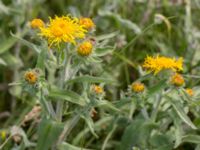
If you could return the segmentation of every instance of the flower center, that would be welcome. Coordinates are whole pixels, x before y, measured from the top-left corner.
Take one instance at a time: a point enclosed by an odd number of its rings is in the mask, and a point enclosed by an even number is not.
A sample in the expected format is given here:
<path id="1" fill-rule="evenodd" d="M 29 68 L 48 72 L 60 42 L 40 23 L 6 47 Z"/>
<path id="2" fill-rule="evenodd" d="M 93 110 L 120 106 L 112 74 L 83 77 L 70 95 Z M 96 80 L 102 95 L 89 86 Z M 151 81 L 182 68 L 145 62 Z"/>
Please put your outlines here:
<path id="1" fill-rule="evenodd" d="M 52 31 L 53 35 L 56 37 L 61 37 L 63 34 L 63 32 L 61 28 L 59 26 L 58 28 L 54 28 Z"/>

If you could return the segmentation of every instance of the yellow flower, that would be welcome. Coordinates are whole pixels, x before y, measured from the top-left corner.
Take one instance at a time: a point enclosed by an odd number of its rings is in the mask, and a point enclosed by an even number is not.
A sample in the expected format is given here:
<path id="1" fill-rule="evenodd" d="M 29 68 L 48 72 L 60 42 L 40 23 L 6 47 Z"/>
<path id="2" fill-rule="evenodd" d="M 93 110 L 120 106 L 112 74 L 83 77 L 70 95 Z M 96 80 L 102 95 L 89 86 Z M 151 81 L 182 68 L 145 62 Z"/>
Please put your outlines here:
<path id="1" fill-rule="evenodd" d="M 161 71 L 164 70 L 169 69 L 176 72 L 178 71 L 182 71 L 183 69 L 183 58 L 180 58 L 176 60 L 175 58 L 171 58 L 162 56 L 158 56 L 154 57 L 147 56 L 145 59 L 143 66 L 146 69 L 151 72 L 155 72 L 153 73 L 156 74 Z"/>
<path id="2" fill-rule="evenodd" d="M 84 38 L 87 31 L 87 30 L 84 29 L 82 25 L 79 24 L 79 19 L 68 16 L 64 16 L 60 17 L 56 16 L 54 19 L 50 18 L 50 23 L 45 27 L 40 28 L 41 32 L 40 35 L 46 38 L 47 38 L 49 45 L 50 43 L 50 48 L 54 43 L 54 45 L 58 45 L 62 42 L 66 42 L 76 44 L 76 39 Z"/>
<path id="3" fill-rule="evenodd" d="M 132 83 L 131 87 L 133 91 L 138 93 L 143 92 L 145 88 L 144 84 L 139 82 L 134 82 L 136 83 Z"/>
<path id="4" fill-rule="evenodd" d="M 94 28 L 95 26 L 94 22 L 89 18 L 80 18 L 80 22 L 79 23 L 85 28 L 89 30 L 90 29 Z"/>
<path id="5" fill-rule="evenodd" d="M 24 75 L 24 79 L 30 84 L 35 84 L 37 82 L 38 78 L 37 74 L 35 73 L 37 72 L 31 71 L 26 71 Z"/>
<path id="6" fill-rule="evenodd" d="M 2 131 L 1 132 L 1 139 L 4 141 L 6 138 L 6 131 L 4 130 Z"/>
<path id="7" fill-rule="evenodd" d="M 193 96 L 194 95 L 194 91 L 192 89 L 188 88 L 184 90 L 186 91 L 186 92 L 189 96 Z"/>
<path id="8" fill-rule="evenodd" d="M 182 86 L 185 82 L 183 76 L 177 73 L 175 74 L 171 77 L 171 83 L 175 85 L 176 86 Z"/>
<path id="9" fill-rule="evenodd" d="M 44 27 L 44 22 L 40 19 L 34 19 L 30 22 L 30 26 L 33 28 L 39 28 Z"/>
<path id="10" fill-rule="evenodd" d="M 89 56 L 92 52 L 93 45 L 92 44 L 90 41 L 86 41 L 82 43 L 78 46 L 77 51 L 79 55 L 84 56 Z"/>
<path id="11" fill-rule="evenodd" d="M 104 92 L 103 88 L 97 85 L 93 85 L 93 91 L 97 94 L 102 94 Z"/>

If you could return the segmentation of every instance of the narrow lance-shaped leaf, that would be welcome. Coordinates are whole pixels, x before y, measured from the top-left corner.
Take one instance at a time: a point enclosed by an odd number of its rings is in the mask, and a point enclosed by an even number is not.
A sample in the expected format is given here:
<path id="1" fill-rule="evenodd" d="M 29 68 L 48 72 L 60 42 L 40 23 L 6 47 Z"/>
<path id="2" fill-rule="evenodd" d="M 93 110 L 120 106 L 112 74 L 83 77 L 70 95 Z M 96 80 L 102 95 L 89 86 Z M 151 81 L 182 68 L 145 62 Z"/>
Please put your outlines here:
<path id="1" fill-rule="evenodd" d="M 0 43 L 1 47 L 0 48 L 0 54 L 1 54 L 7 51 L 16 43 L 17 39 L 13 37 L 9 37 L 9 38 L 5 40 Z"/>
<path id="2" fill-rule="evenodd" d="M 103 107 L 108 108 L 114 111 L 120 112 L 121 111 L 117 108 L 111 103 L 105 100 L 102 100 L 98 101 L 98 103 L 96 107 Z"/>
<path id="3" fill-rule="evenodd" d="M 197 128 L 192 122 L 189 117 L 188 117 L 184 111 L 184 110 L 180 105 L 180 103 L 179 103 L 171 98 L 172 97 L 166 97 L 169 98 L 171 100 L 171 104 L 181 119 L 188 125 L 193 129 L 197 129 Z"/>
<path id="4" fill-rule="evenodd" d="M 91 119 L 89 115 L 88 116 L 82 115 L 81 116 L 86 122 L 92 134 L 97 138 L 98 138 L 98 136 L 95 132 L 94 129 L 94 124 L 92 119 Z"/>
<path id="5" fill-rule="evenodd" d="M 119 14 L 113 13 L 109 11 L 103 10 L 99 10 L 98 12 L 100 16 L 112 17 L 113 18 L 117 21 L 122 25 L 125 27 L 129 28 L 130 29 L 136 33 L 136 34 L 140 34 L 141 32 L 141 30 L 139 26 L 131 21 L 127 19 L 122 18 Z"/>
<path id="6" fill-rule="evenodd" d="M 157 125 L 155 123 L 147 121 L 143 119 L 135 119 L 125 130 L 123 135 L 122 138 L 119 150 L 132 150 L 132 147 L 137 145 L 140 146 L 141 149 L 146 149 L 143 147 L 146 147 L 149 139 L 150 134 L 153 129 L 157 127 Z"/>
<path id="7" fill-rule="evenodd" d="M 37 145 L 36 150 L 49 150 L 50 147 L 57 141 L 59 136 L 63 129 L 63 125 L 59 123 L 55 122 L 51 120 L 43 119 L 39 125 L 38 135 L 39 133 L 38 141 Z"/>
<path id="8" fill-rule="evenodd" d="M 195 135 L 189 134 L 191 135 L 186 135 L 182 137 L 182 142 L 187 142 L 191 143 L 200 144 L 200 136 L 199 135 Z"/>
<path id="9" fill-rule="evenodd" d="M 105 78 L 99 77 L 95 77 L 87 75 L 83 76 L 80 76 L 73 79 L 67 81 L 67 83 L 81 82 L 96 83 L 105 83 L 116 84 L 116 81 L 112 79 Z"/>
<path id="10" fill-rule="evenodd" d="M 12 35 L 14 39 L 19 40 L 21 43 L 34 50 L 38 53 L 40 53 L 41 50 L 40 49 L 38 46 L 24 39 L 19 36 L 12 33 L 10 34 Z"/>
<path id="11" fill-rule="evenodd" d="M 55 89 L 54 87 L 54 89 L 50 89 L 49 92 L 49 97 L 51 98 L 55 98 L 57 100 L 65 100 L 69 102 L 74 103 L 79 105 L 84 106 L 86 103 L 82 97 L 76 93 L 72 91 L 68 90 Z"/>
<path id="12" fill-rule="evenodd" d="M 45 64 L 46 60 L 47 48 L 46 50 L 43 46 L 43 49 L 42 47 L 39 55 L 37 61 L 36 67 L 41 69 L 41 70 L 45 71 Z"/>
<path id="13" fill-rule="evenodd" d="M 148 94 L 150 96 L 154 95 L 154 94 L 159 92 L 167 86 L 165 78 L 164 80 L 162 80 L 154 86 L 150 88 L 149 87 Z"/>
<path id="14" fill-rule="evenodd" d="M 65 142 L 62 143 L 62 144 L 58 146 L 58 150 L 90 150 L 92 149 L 87 149 L 78 147 Z"/>

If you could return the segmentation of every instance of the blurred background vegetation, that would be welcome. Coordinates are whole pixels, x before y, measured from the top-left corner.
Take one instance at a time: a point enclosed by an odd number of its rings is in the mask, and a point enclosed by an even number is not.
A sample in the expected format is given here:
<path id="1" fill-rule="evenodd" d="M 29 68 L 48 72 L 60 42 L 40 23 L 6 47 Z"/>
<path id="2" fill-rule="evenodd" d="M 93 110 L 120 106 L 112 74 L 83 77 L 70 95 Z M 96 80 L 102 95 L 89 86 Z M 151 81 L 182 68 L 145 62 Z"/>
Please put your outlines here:
<path id="1" fill-rule="evenodd" d="M 20 80 L 22 76 L 21 72 L 29 68 L 34 68 L 36 63 L 36 53 L 13 37 L 12 38 L 11 33 L 17 34 L 30 41 L 37 43 L 32 37 L 31 31 L 27 30 L 28 22 L 35 18 L 40 18 L 46 21 L 49 16 L 72 14 L 74 16 L 92 17 L 96 25 L 96 36 L 115 32 L 116 36 L 109 41 L 108 45 L 114 45 L 115 51 L 113 54 L 104 58 L 103 67 L 107 73 L 114 76 L 120 81 L 120 85 L 115 90 L 116 95 L 109 94 L 109 90 L 107 95 L 108 99 L 115 99 L 119 98 L 119 92 L 127 88 L 139 75 L 140 68 L 138 64 L 142 63 L 144 59 L 147 55 L 154 55 L 159 54 L 167 56 L 178 57 L 180 56 L 184 58 L 184 62 L 185 68 L 184 73 L 189 74 L 200 75 L 199 69 L 200 59 L 200 19 L 200 1 L 198 0 L 0 0 L 0 88 L 0 128 L 5 128 L 18 122 L 32 106 L 31 101 L 31 97 L 22 97 L 21 89 L 15 87 L 13 88 L 9 87 L 8 83 Z M 190 80 L 186 83 L 188 87 L 198 86 L 200 79 Z"/>

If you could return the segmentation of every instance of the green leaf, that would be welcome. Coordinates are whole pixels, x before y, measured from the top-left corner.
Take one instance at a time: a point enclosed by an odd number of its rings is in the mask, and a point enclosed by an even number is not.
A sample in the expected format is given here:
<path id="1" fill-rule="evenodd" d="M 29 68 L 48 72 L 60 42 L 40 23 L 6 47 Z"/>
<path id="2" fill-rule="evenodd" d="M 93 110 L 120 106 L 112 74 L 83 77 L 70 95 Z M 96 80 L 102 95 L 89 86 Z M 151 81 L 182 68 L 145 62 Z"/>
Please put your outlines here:
<path id="1" fill-rule="evenodd" d="M 139 26 L 131 21 L 127 19 L 122 18 L 119 14 L 111 12 L 112 11 L 103 10 L 99 10 L 98 13 L 100 16 L 110 17 L 113 18 L 124 27 L 125 27 L 132 30 L 133 31 L 137 34 L 140 34 L 141 32 L 141 30 Z"/>
<path id="2" fill-rule="evenodd" d="M 53 88 L 55 89 L 50 89 L 49 93 L 49 97 L 51 98 L 55 98 L 55 100 L 59 100 L 60 99 L 65 100 L 69 102 L 77 104 L 82 106 L 86 105 L 86 102 L 85 101 L 81 96 L 74 92 L 69 90 L 63 90 L 57 89 Z"/>
<path id="3" fill-rule="evenodd" d="M 105 83 L 116 84 L 116 81 L 112 79 L 103 78 L 99 77 L 95 77 L 87 75 L 83 76 L 80 76 L 73 79 L 67 81 L 67 83 L 81 82 L 96 83 Z"/>
<path id="4" fill-rule="evenodd" d="M 45 71 L 45 67 L 46 57 L 47 51 L 43 46 L 43 49 L 42 47 L 39 55 L 37 61 L 36 67 L 41 69 L 41 70 Z"/>
<path id="5" fill-rule="evenodd" d="M 7 66 L 7 64 L 1 57 L 0 60 L 0 65 Z"/>
<path id="6" fill-rule="evenodd" d="M 136 119 L 126 128 L 122 137 L 121 143 L 120 146 L 120 150 L 132 150 L 133 145 L 134 146 L 139 147 L 142 149 L 146 149 L 147 142 L 150 136 L 151 131 L 158 126 L 154 123 L 146 121 L 143 119 Z"/>
<path id="7" fill-rule="evenodd" d="M 95 54 L 100 57 L 105 55 L 109 53 L 113 53 L 111 52 L 115 49 L 112 47 L 104 47 L 102 48 L 96 48 L 95 50 Z"/>
<path id="8" fill-rule="evenodd" d="M 121 112 L 118 108 L 116 108 L 113 104 L 108 101 L 104 100 L 100 100 L 99 102 L 98 100 L 98 103 L 96 107 L 98 107 L 102 108 L 103 107 L 108 108 L 114 111 Z"/>
<path id="9" fill-rule="evenodd" d="M 37 53 L 40 53 L 41 50 L 40 50 L 39 46 L 36 45 L 26 40 L 15 34 L 11 33 L 11 34 L 15 40 L 19 40 L 21 43 L 25 45 L 31 49 L 35 50 Z"/>
<path id="10" fill-rule="evenodd" d="M 14 55 L 9 52 L 5 52 L 7 53 L 2 54 L 2 58 L 5 62 L 7 65 L 7 66 L 11 67 L 22 66 L 22 62 L 21 59 L 17 59 Z"/>
<path id="11" fill-rule="evenodd" d="M 165 134 L 157 134 L 153 135 L 150 139 L 150 143 L 154 148 L 154 150 L 167 150 L 171 149 L 169 150 L 173 149 L 173 139 L 167 135 Z"/>
<path id="12" fill-rule="evenodd" d="M 82 148 L 70 144 L 65 142 L 63 142 L 61 145 L 58 146 L 58 150 L 89 150 L 89 149 L 84 149 L 84 148 Z M 92 150 L 90 149 L 90 150 Z"/>
<path id="13" fill-rule="evenodd" d="M 174 148 L 177 148 L 181 143 L 182 136 L 184 133 L 182 125 L 182 120 L 176 112 L 175 109 L 171 109 L 173 110 L 169 111 L 169 114 L 173 120 L 173 123 L 175 127 L 174 135 L 175 139 Z"/>
<path id="14" fill-rule="evenodd" d="M 118 58 L 122 60 L 134 68 L 138 69 L 137 68 L 138 64 L 137 64 L 134 62 L 130 60 L 126 57 L 119 53 L 115 51 L 114 50 L 113 54 L 118 57 Z"/>
<path id="15" fill-rule="evenodd" d="M 36 150 L 49 150 L 50 147 L 53 146 L 58 139 L 63 129 L 63 125 L 59 123 L 55 122 L 51 120 L 45 119 L 43 119 L 39 125 L 38 135 L 39 133 L 38 141 L 37 145 Z"/>
<path id="16" fill-rule="evenodd" d="M 10 49 L 17 41 L 17 39 L 13 37 L 9 37 L 9 38 L 5 40 L 0 43 L 1 47 L 0 45 L 0 54 L 4 53 Z"/>
<path id="17" fill-rule="evenodd" d="M 118 35 L 119 33 L 119 31 L 117 31 L 107 34 L 101 35 L 96 37 L 96 40 L 99 41 L 112 38 Z"/>
<path id="18" fill-rule="evenodd" d="M 86 121 L 86 122 L 92 134 L 97 138 L 98 138 L 98 135 L 95 133 L 94 128 L 94 123 L 90 116 L 88 115 L 84 115 L 86 114 L 80 116 Z"/>
<path id="19" fill-rule="evenodd" d="M 106 124 L 111 122 L 113 120 L 113 116 L 106 117 L 106 116 L 100 119 L 94 123 L 94 127 L 95 131 L 100 131 L 102 130 L 102 126 Z M 90 131 L 89 127 L 87 127 L 85 128 L 77 134 L 76 138 L 75 136 L 72 142 L 73 144 L 77 145 L 81 143 L 82 142 L 82 138 L 87 136 Z"/>
<path id="20" fill-rule="evenodd" d="M 190 135 L 183 136 L 182 138 L 182 142 L 187 142 L 191 143 L 200 144 L 200 136 L 198 135 L 194 135 L 190 134 Z"/>
<path id="21" fill-rule="evenodd" d="M 197 129 L 197 128 L 192 122 L 189 117 L 188 117 L 184 111 L 184 109 L 185 108 L 181 107 L 180 103 L 179 103 L 171 98 L 169 97 L 167 97 L 171 100 L 171 104 L 181 119 L 188 125 L 193 129 Z"/>
<path id="22" fill-rule="evenodd" d="M 155 94 L 160 92 L 160 91 L 166 87 L 167 87 L 166 80 L 164 80 L 166 79 L 162 80 L 154 86 L 147 89 L 150 89 L 148 91 L 148 95 L 151 96 Z"/>

